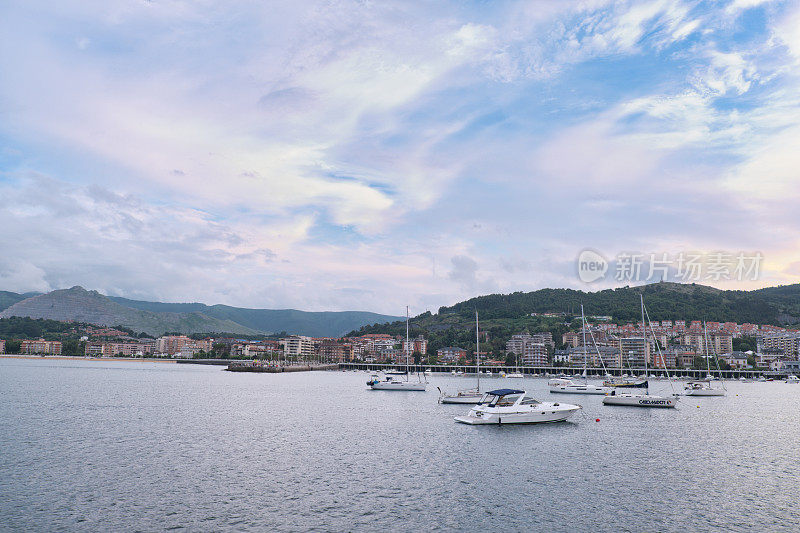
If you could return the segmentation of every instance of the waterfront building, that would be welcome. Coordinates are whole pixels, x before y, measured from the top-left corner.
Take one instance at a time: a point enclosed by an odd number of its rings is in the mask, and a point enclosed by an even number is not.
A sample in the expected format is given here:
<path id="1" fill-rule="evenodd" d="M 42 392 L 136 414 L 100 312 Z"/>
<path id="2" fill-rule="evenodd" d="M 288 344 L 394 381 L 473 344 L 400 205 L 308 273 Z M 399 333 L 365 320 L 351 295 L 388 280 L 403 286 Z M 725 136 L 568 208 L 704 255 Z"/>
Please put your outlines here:
<path id="1" fill-rule="evenodd" d="M 718 355 L 728 354 L 728 355 L 733 353 L 732 335 L 727 333 L 718 332 L 709 335 L 710 350 Z"/>
<path id="2" fill-rule="evenodd" d="M 184 335 L 171 335 L 169 336 L 163 336 L 155 340 L 154 351 L 159 354 L 164 355 L 186 357 L 190 357 L 201 351 L 207 352 L 211 351 L 212 343 L 212 339 L 192 339 Z"/>
<path id="3" fill-rule="evenodd" d="M 645 341 L 641 336 L 637 337 L 623 337 L 618 340 L 618 348 L 620 356 L 621 367 L 629 366 L 632 368 L 642 368 L 645 364 L 646 359 L 649 365 L 651 361 L 650 354 L 650 343 Z"/>
<path id="4" fill-rule="evenodd" d="M 446 363 L 455 362 L 462 358 L 466 358 L 467 353 L 465 349 L 458 347 L 445 347 L 437 350 L 437 358 L 440 363 Z"/>
<path id="5" fill-rule="evenodd" d="M 793 332 L 791 333 L 776 333 L 757 336 L 757 350 L 759 353 L 764 352 L 779 352 L 788 357 L 797 356 L 800 343 L 800 333 Z"/>
<path id="6" fill-rule="evenodd" d="M 331 339 L 326 339 L 316 344 L 316 354 L 319 361 L 324 362 L 348 362 L 353 360 L 353 346 L 349 343 L 341 342 Z"/>
<path id="7" fill-rule="evenodd" d="M 529 366 L 548 366 L 548 352 L 547 345 L 543 343 L 527 342 L 524 346 L 524 350 L 520 358 L 521 364 Z"/>
<path id="8" fill-rule="evenodd" d="M 293 335 L 280 340 L 283 347 L 283 351 L 286 358 L 301 359 L 308 359 L 312 358 L 315 352 L 315 348 L 311 337 L 298 335 Z"/>
<path id="9" fill-rule="evenodd" d="M 423 355 L 427 355 L 427 340 L 421 335 L 416 338 L 408 341 L 404 339 L 402 342 L 402 350 L 404 351 L 408 350 L 411 355 L 415 352 L 418 352 Z"/>
<path id="10" fill-rule="evenodd" d="M 30 355 L 61 355 L 62 351 L 62 343 L 59 341 L 47 341 L 43 339 L 37 340 L 25 340 L 21 341 L 20 352 L 21 354 Z"/>

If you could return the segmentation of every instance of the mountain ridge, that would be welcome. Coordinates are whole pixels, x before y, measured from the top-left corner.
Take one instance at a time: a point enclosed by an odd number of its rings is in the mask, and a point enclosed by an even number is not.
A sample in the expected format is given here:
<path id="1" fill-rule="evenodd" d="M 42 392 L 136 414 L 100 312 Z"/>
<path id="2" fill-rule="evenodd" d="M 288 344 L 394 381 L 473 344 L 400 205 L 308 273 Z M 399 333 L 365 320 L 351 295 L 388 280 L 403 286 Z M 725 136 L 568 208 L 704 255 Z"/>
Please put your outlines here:
<path id="1" fill-rule="evenodd" d="M 358 311 L 328 312 L 309 312 L 290 309 L 276 310 L 240 308 L 219 304 L 210 306 L 202 303 L 173 303 L 151 302 L 103 295 L 96 291 L 89 291 L 78 285 L 69 289 L 62 289 L 43 294 L 33 293 L 21 294 L 0 290 L 0 318 L 15 316 L 85 322 L 108 326 L 122 325 L 135 331 L 155 335 L 167 332 L 194 333 L 264 334 L 286 332 L 317 337 L 338 336 L 352 329 L 366 325 L 397 320 L 401 317 Z"/>

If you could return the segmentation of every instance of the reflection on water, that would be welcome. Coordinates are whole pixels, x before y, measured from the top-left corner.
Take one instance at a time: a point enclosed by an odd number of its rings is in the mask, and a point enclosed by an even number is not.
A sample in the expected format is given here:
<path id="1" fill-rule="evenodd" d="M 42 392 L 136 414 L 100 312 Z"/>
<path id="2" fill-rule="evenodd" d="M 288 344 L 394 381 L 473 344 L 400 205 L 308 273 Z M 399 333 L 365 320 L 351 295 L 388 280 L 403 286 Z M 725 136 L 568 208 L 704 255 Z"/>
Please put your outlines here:
<path id="1" fill-rule="evenodd" d="M 781 383 L 728 383 L 727 398 L 682 398 L 676 411 L 602 406 L 600 396 L 551 396 L 543 379 L 507 380 L 487 377 L 481 384 L 524 388 L 541 398 L 581 404 L 585 410 L 563 424 L 523 426 L 463 426 L 451 418 L 468 410 L 468 406 L 438 405 L 436 385 L 453 390 L 473 384 L 472 378 L 432 375 L 428 393 L 368 391 L 366 373 L 231 374 L 218 367 L 141 362 L 98 362 L 0 359 L 0 530 L 148 530 L 172 528 L 194 530 L 406 530 L 410 529 L 656 531 L 744 530 L 797 530 L 800 514 L 796 501 L 800 467 L 797 457 L 800 386 Z M 667 383 L 657 383 L 658 392 L 669 392 Z"/>

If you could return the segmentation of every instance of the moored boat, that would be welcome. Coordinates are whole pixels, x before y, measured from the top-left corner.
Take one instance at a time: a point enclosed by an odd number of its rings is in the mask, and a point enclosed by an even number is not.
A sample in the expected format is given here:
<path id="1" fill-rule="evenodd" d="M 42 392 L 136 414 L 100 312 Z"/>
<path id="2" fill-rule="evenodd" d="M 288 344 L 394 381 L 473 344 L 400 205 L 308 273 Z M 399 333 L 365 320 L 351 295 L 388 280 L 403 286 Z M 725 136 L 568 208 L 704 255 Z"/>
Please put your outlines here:
<path id="1" fill-rule="evenodd" d="M 521 424 L 555 422 L 566 420 L 582 407 L 578 405 L 542 402 L 528 395 L 525 391 L 516 389 L 499 389 L 486 393 L 478 405 L 472 408 L 466 416 L 455 417 L 454 420 L 461 423 L 472 425 L 495 424 Z"/>

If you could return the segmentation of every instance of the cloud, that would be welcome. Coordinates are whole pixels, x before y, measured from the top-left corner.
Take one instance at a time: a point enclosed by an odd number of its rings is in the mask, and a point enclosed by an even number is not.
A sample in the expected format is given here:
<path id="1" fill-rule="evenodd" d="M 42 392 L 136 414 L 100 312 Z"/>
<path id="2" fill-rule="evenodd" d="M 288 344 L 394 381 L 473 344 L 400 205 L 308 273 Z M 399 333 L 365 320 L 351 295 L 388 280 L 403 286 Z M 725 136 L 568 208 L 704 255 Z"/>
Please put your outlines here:
<path id="1" fill-rule="evenodd" d="M 2 281 L 21 290 L 81 285 L 131 297 L 315 309 L 361 308 L 396 313 L 406 304 L 433 309 L 482 292 L 523 290 L 544 286 L 576 286 L 573 257 L 588 245 L 612 257 L 620 248 L 647 251 L 736 247 L 764 249 L 775 279 L 789 279 L 781 266 L 797 261 L 793 148 L 798 144 L 797 8 L 790 4 L 747 1 L 708 6 L 684 1 L 613 2 L 597 1 L 468 5 L 343 2 L 243 4 L 88 2 L 75 7 L 29 3 L 2 6 L 0 30 L 11 46 L 0 48 L 2 120 L 0 124 L 0 243 L 8 248 Z"/>

